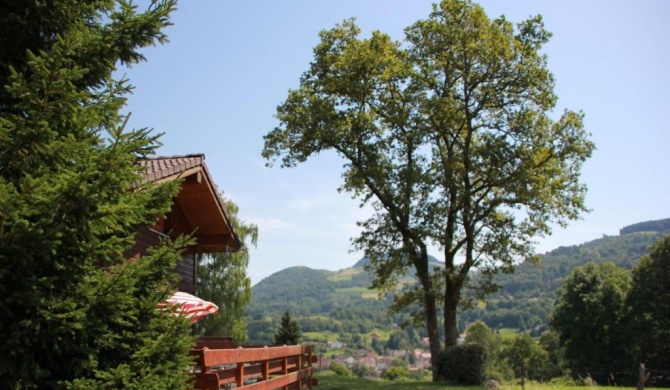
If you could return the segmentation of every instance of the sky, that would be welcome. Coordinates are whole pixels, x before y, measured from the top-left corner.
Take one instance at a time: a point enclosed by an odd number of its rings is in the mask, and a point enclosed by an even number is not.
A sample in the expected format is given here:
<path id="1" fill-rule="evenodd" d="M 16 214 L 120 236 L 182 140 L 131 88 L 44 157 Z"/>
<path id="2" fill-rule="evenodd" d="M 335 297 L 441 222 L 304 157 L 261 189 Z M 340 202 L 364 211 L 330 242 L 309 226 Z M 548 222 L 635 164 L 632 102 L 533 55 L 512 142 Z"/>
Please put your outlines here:
<path id="1" fill-rule="evenodd" d="M 348 268 L 363 256 L 351 250 L 350 239 L 359 233 L 356 222 L 365 219 L 369 212 L 347 194 L 339 192 L 343 162 L 333 153 L 324 153 L 295 168 L 268 167 L 261 155 L 264 135 L 280 124 L 275 117 L 276 107 L 286 99 L 289 90 L 299 87 L 299 76 L 308 69 L 320 32 L 353 16 L 367 38 L 374 29 L 389 34 L 394 40 L 403 40 L 403 29 L 430 14 L 432 1 L 418 0 L 295 0 L 273 1 L 181 0 L 168 29 L 169 43 L 143 50 L 147 61 L 122 71 L 135 88 L 124 111 L 131 113 L 131 127 L 148 127 L 164 134 L 158 154 L 164 156 L 204 153 L 209 171 L 218 187 L 239 206 L 238 216 L 245 222 L 259 225 L 258 247 L 251 247 L 248 273 L 253 285 L 281 269 L 296 266 L 333 270 Z M 553 37 L 543 50 L 548 55 L 548 67 L 556 78 L 557 112 L 567 109 L 585 112 L 585 127 L 598 148 L 582 168 L 582 180 L 589 188 L 585 204 L 592 210 L 564 229 L 555 227 L 551 236 L 537 239 L 537 253 L 544 253 L 560 246 L 576 245 L 607 235 L 616 235 L 621 227 L 638 222 L 670 217 L 670 176 L 666 171 L 670 166 L 670 120 L 670 22 L 670 1 L 569 0 L 551 1 L 521 0 L 492 0 L 479 2 L 492 19 L 503 14 L 514 23 L 540 13 Z"/>

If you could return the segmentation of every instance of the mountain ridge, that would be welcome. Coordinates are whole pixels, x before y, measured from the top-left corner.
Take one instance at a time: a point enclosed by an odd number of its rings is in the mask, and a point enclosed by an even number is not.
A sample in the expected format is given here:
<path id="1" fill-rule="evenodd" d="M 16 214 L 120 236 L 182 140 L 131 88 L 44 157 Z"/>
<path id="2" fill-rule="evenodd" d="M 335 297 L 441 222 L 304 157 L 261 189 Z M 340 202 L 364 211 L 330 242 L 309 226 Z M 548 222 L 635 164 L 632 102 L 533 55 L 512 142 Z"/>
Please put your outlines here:
<path id="1" fill-rule="evenodd" d="M 539 267 L 528 263 L 519 264 L 513 274 L 503 274 L 496 276 L 496 282 L 501 285 L 500 291 L 488 297 L 486 301 L 474 308 L 460 312 L 461 325 L 477 320 L 482 320 L 492 328 L 508 327 L 517 328 L 530 328 L 546 323 L 562 281 L 574 267 L 593 261 L 597 262 L 611 261 L 625 268 L 631 269 L 639 258 L 648 252 L 648 246 L 670 231 L 670 218 L 636 223 L 621 228 L 619 235 L 606 236 L 572 246 L 562 246 L 542 254 Z M 288 267 L 265 278 L 253 287 L 252 300 L 247 311 L 248 315 L 255 318 L 266 316 L 274 317 L 287 309 L 303 317 L 315 316 L 332 317 L 334 310 L 358 310 L 362 308 L 371 312 L 385 312 L 390 302 L 388 297 L 368 288 L 372 277 L 364 268 L 370 261 L 362 257 L 351 267 L 336 271 L 318 270 L 303 266 Z M 433 258 L 437 264 L 444 264 Z"/>

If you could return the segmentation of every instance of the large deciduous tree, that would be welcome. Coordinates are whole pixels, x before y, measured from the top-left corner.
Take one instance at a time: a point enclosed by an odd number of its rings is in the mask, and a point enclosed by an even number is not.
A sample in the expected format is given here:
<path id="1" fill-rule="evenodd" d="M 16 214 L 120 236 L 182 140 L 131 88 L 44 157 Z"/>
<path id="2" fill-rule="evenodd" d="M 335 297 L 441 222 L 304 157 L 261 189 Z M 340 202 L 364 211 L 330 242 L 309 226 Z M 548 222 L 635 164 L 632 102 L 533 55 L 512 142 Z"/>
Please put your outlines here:
<path id="1" fill-rule="evenodd" d="M 670 366 L 670 236 L 661 239 L 651 247 L 649 255 L 642 257 L 636 265 L 633 271 L 631 288 L 628 294 L 626 303 L 627 307 L 626 323 L 630 326 L 628 330 L 633 356 L 639 363 L 644 363 L 649 369 L 659 369 Z M 663 383 L 656 383 L 660 386 L 666 386 L 670 383 L 668 379 Z"/>
<path id="2" fill-rule="evenodd" d="M 610 262 L 591 263 L 575 268 L 561 286 L 557 303 L 552 314 L 551 323 L 560 336 L 560 341 L 565 349 L 565 359 L 567 366 L 575 377 L 591 375 L 598 383 L 607 383 L 610 373 L 630 370 L 627 351 L 627 330 L 621 325 L 626 295 L 631 287 L 630 272 Z"/>
<path id="3" fill-rule="evenodd" d="M 579 182 L 581 165 L 591 154 L 594 147 L 582 126 L 583 114 L 569 111 L 554 115 L 557 99 L 553 91 L 554 81 L 541 50 L 550 37 L 538 15 L 514 26 L 503 17 L 491 21 L 481 7 L 469 1 L 446 0 L 435 6 L 429 17 L 406 28 L 405 43 L 395 42 L 383 32 L 373 32 L 370 38 L 362 39 L 354 20 L 348 20 L 330 30 L 322 31 L 309 69 L 302 75 L 299 85 L 276 110 L 280 125 L 265 136 L 264 157 L 271 161 L 280 160 L 283 167 L 292 167 L 323 151 L 333 150 L 345 160 L 342 189 L 374 207 L 374 214 L 361 224 L 363 231 L 353 244 L 370 258 L 374 287 L 395 292 L 394 310 L 420 304 L 415 317 L 425 323 L 434 360 L 441 348 L 438 330 L 438 312 L 442 312 L 447 346 L 455 345 L 458 335 L 456 312 L 470 272 L 477 268 L 484 277 L 478 289 L 483 295 L 495 288 L 491 276 L 500 271 L 511 272 L 516 262 L 533 257 L 534 237 L 550 233 L 550 223 L 564 224 L 584 211 L 585 186 Z M 432 270 L 428 262 L 428 248 L 435 245 L 441 249 L 445 267 Z M 397 290 L 399 277 L 408 272 L 414 273 L 420 282 Z"/>
<path id="4" fill-rule="evenodd" d="M 197 270 L 197 295 L 206 300 L 214 302 L 219 308 L 219 314 L 215 316 L 208 316 L 199 321 L 196 325 L 197 332 L 206 335 L 224 335 L 231 336 L 240 343 L 248 338 L 245 314 L 245 310 L 251 299 L 251 282 L 246 273 L 249 262 L 249 244 L 256 246 L 258 235 L 258 225 L 246 223 L 239 218 L 238 213 L 239 207 L 231 200 L 227 198 L 224 202 L 234 229 L 243 245 L 239 251 L 235 252 L 208 254 L 200 261 Z"/>
<path id="5" fill-rule="evenodd" d="M 0 7 L 0 334 L 0 389 L 60 388 L 131 389 L 156 388 L 177 389 L 189 387 L 187 350 L 192 346 L 189 321 L 156 308 L 174 290 L 177 276 L 173 271 L 181 250 L 190 242 L 183 239 L 165 243 L 133 262 L 124 261 L 123 251 L 132 246 L 138 227 L 154 223 L 157 217 L 168 212 L 179 183 L 137 186 L 142 173 L 137 161 L 154 152 L 158 137 L 146 129 L 126 130 L 121 112 L 129 87 L 125 80 L 116 80 L 111 76 L 117 65 L 130 65 L 143 59 L 138 49 L 165 40 L 163 31 L 175 1 L 152 1 L 149 9 L 142 13 L 127 0 L 67 1 L 4 1 Z"/>

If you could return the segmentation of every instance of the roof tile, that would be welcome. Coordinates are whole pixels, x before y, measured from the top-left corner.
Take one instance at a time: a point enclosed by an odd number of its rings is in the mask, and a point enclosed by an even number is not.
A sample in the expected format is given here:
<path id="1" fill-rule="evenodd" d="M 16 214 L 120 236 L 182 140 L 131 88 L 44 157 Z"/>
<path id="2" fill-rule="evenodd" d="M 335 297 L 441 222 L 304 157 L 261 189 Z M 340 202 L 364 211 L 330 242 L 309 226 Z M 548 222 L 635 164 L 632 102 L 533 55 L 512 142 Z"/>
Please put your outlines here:
<path id="1" fill-rule="evenodd" d="M 204 165 L 204 154 L 189 154 L 191 155 L 177 156 L 171 156 L 167 157 L 163 156 L 155 157 L 139 161 L 140 165 L 146 168 L 146 172 L 142 181 L 144 183 L 154 181 L 177 174 L 186 170 L 200 165 Z"/>

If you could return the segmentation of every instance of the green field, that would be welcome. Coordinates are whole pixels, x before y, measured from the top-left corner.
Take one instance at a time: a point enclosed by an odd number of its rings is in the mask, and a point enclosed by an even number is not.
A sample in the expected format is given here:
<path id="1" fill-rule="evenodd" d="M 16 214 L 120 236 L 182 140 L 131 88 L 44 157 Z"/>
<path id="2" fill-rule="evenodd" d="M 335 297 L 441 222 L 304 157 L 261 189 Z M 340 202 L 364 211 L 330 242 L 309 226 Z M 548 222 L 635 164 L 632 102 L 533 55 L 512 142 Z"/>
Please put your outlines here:
<path id="1" fill-rule="evenodd" d="M 393 382 L 381 380 L 371 380 L 354 377 L 346 377 L 335 374 L 329 371 L 322 372 L 315 375 L 319 382 L 314 388 L 316 390 L 360 390 L 383 389 L 399 390 L 406 389 L 414 390 L 441 389 L 465 390 L 474 388 L 467 387 L 446 386 L 442 384 L 436 384 L 425 382 Z"/>
<path id="2" fill-rule="evenodd" d="M 357 275 L 361 273 L 366 272 L 361 268 L 351 268 L 339 272 L 336 274 L 329 277 L 328 279 L 335 282 L 342 281 L 350 281 L 354 275 Z"/>
<path id="3" fill-rule="evenodd" d="M 350 287 L 346 288 L 336 288 L 336 292 L 340 294 L 346 294 L 355 295 L 359 296 L 364 299 L 378 299 L 378 292 L 369 289 L 365 287 Z"/>
<path id="4" fill-rule="evenodd" d="M 424 382 L 393 382 L 382 380 L 373 380 L 363 379 L 356 377 L 346 377 L 335 374 L 329 371 L 325 371 L 314 374 L 320 383 L 313 388 L 316 390 L 381 390 L 402 390 L 406 389 L 411 390 L 433 390 L 438 389 L 461 390 L 471 390 L 484 389 L 484 386 L 462 386 L 438 383 Z M 532 382 L 526 384 L 525 390 L 592 390 L 599 389 L 603 390 L 609 388 L 605 386 L 592 387 L 584 386 L 569 386 L 550 384 L 543 384 Z M 517 384 L 504 384 L 500 386 L 500 390 L 521 390 L 521 386 Z M 632 390 L 632 387 L 616 387 L 615 390 Z"/>

